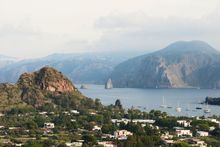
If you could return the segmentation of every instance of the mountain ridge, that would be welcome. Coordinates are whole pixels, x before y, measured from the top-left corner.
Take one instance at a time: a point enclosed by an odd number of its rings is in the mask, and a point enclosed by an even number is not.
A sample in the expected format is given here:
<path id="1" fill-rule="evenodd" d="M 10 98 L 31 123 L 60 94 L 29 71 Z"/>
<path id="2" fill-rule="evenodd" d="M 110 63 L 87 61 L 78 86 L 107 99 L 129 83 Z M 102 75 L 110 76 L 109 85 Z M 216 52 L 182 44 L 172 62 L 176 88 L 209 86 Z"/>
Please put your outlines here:
<path id="1" fill-rule="evenodd" d="M 115 69 L 111 75 L 113 82 L 114 87 L 123 87 L 146 88 L 188 88 L 193 87 L 208 88 L 214 88 L 213 85 L 216 85 L 216 87 L 220 87 L 219 83 L 220 79 L 217 75 L 214 75 L 216 78 L 208 84 L 204 83 L 200 78 L 208 74 L 205 70 L 206 68 L 216 66 L 220 60 L 220 53 L 208 44 L 204 42 L 198 41 L 186 41 L 184 42 L 176 42 L 158 51 L 133 58 L 119 64 Z M 216 72 L 217 68 L 212 71 Z"/>
<path id="2" fill-rule="evenodd" d="M 17 63 L 10 64 L 0 69 L 0 82 L 6 82 L 15 83 L 16 81 L 22 73 L 27 72 L 32 72 L 38 70 L 44 66 L 48 66 L 53 67 L 61 71 L 72 81 L 74 80 L 75 83 L 87 83 L 104 84 L 107 79 L 115 66 L 119 63 L 129 58 L 130 57 L 125 55 L 121 56 L 106 55 L 84 54 L 53 54 L 51 55 L 37 59 L 28 59 L 16 62 Z"/>

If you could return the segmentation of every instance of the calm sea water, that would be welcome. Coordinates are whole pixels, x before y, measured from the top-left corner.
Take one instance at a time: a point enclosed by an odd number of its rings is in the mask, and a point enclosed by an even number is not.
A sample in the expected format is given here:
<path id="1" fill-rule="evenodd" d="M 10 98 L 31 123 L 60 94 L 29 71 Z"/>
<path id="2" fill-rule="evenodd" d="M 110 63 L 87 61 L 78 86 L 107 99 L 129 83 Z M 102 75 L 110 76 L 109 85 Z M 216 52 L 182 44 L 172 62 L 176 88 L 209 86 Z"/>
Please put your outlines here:
<path id="1" fill-rule="evenodd" d="M 220 115 L 220 106 L 207 105 L 210 110 L 211 108 L 211 113 L 207 114 L 204 113 L 204 109 L 208 107 L 206 105 L 198 104 L 204 101 L 206 96 L 220 97 L 220 90 L 210 89 L 147 89 L 125 88 L 116 88 L 108 90 L 104 89 L 104 85 L 88 85 L 89 89 L 79 89 L 83 94 L 89 97 L 94 99 L 99 98 L 104 105 L 114 104 L 116 99 L 120 99 L 122 104 L 124 108 L 130 108 L 133 106 L 144 111 L 149 111 L 153 109 L 156 110 L 160 110 L 166 112 L 170 115 L 181 116 L 191 116 L 216 115 Z M 173 108 L 162 108 L 159 106 L 163 104 L 163 95 L 164 97 L 164 103 Z M 180 112 L 176 112 L 176 108 L 177 106 L 181 107 L 182 111 Z M 196 107 L 201 107 L 201 110 L 196 109 Z M 77 85 L 78 89 L 81 85 Z"/>

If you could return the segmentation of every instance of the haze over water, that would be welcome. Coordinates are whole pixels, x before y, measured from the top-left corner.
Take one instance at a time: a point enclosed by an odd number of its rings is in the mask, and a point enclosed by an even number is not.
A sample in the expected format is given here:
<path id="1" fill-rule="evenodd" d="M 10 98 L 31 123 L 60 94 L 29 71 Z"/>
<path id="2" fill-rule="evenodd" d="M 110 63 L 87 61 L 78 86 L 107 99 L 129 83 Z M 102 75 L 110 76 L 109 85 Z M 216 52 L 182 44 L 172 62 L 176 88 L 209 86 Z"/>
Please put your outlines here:
<path id="1" fill-rule="evenodd" d="M 220 106 L 216 106 L 210 105 L 208 106 L 211 110 L 211 113 L 207 114 L 204 114 L 204 110 L 207 106 L 199 104 L 204 101 L 206 96 L 218 97 L 220 94 L 220 90 L 216 89 L 148 89 L 126 88 L 115 88 L 108 90 L 104 89 L 104 85 L 88 85 L 89 89 L 79 89 L 83 94 L 94 99 L 97 98 L 101 99 L 101 102 L 106 105 L 113 104 L 116 99 L 120 99 L 122 103 L 124 108 L 130 108 L 133 106 L 144 111 L 149 111 L 153 109 L 167 112 L 169 115 L 182 116 L 195 116 L 210 115 L 208 116 L 215 115 L 220 115 Z M 160 105 L 163 103 L 162 100 L 163 95 L 165 100 L 165 104 L 173 108 L 160 108 Z M 176 112 L 176 108 L 178 105 L 182 108 L 182 112 Z M 203 110 L 197 110 L 196 107 L 201 107 Z M 190 111 L 186 111 L 189 107 Z M 77 85 L 78 88 L 81 85 Z"/>

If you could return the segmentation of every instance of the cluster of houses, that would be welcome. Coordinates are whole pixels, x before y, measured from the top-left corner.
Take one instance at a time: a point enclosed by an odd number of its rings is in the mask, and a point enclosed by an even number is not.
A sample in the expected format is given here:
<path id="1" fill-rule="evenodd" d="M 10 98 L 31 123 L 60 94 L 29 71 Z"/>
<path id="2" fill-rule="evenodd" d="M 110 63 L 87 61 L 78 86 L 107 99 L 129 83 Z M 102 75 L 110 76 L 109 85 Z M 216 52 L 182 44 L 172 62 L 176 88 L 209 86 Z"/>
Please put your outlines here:
<path id="1" fill-rule="evenodd" d="M 180 124 L 177 126 L 182 126 L 180 127 L 174 127 L 174 132 L 168 132 L 168 131 L 162 134 L 161 133 L 161 138 L 166 144 L 171 145 L 177 142 L 178 141 L 184 141 L 194 146 L 206 147 L 207 145 L 205 142 L 195 137 L 193 137 L 193 134 L 191 130 L 192 125 L 191 127 L 192 120 L 177 120 L 177 124 Z M 118 127 L 121 123 L 128 124 L 129 122 L 141 124 L 142 127 L 145 127 L 147 124 L 154 129 L 160 129 L 159 126 L 155 126 L 155 120 L 149 119 L 129 119 L 124 118 L 120 119 L 112 119 L 111 121 L 112 123 L 117 125 Z M 127 140 L 128 136 L 132 136 L 134 134 L 133 133 L 127 130 L 117 130 L 112 134 L 102 134 L 102 139 L 105 140 L 108 138 L 112 139 L 123 140 Z M 43 129 L 45 134 L 53 133 L 53 129 L 55 128 L 55 124 L 51 122 L 45 122 L 44 125 Z M 75 142 L 68 142 L 67 141 L 66 146 L 71 147 L 81 147 L 83 144 L 83 140 L 79 140 Z M 116 147 L 116 145 L 111 141 L 97 141 L 98 145 L 102 145 L 105 147 Z M 209 132 L 198 130 L 196 131 L 196 136 L 201 137 L 209 136 Z M 212 122 L 218 124 L 220 128 L 220 121 L 213 119 L 209 118 L 201 119 L 198 117 L 195 119 L 200 120 L 204 120 Z M 78 115 L 80 112 L 76 110 L 72 110 L 70 111 L 64 111 L 63 113 L 66 115 L 72 115 L 70 114 Z M 101 131 L 102 127 L 102 126 L 95 125 L 92 130 L 93 131 Z M 39 114 L 44 115 L 50 115 L 53 113 L 43 112 L 39 112 Z M 7 129 L 11 130 L 15 130 L 20 128 L 14 127 L 10 127 Z M 214 130 L 215 129 L 214 125 L 213 127 L 210 127 L 210 131 Z M 91 115 L 96 115 L 96 112 L 90 112 Z M 0 126 L 0 129 L 4 129 L 4 126 Z M 71 121 L 75 121 L 77 120 L 71 119 Z M 178 138 L 178 140 L 177 140 L 173 138 Z M 19 146 L 18 144 L 15 146 Z"/>
<path id="2" fill-rule="evenodd" d="M 204 141 L 199 139 L 198 137 L 204 137 L 211 135 L 208 133 L 210 132 L 199 130 L 196 131 L 196 135 L 197 137 L 193 137 L 193 134 L 191 130 L 192 125 L 191 127 L 192 120 L 177 120 L 177 123 L 182 127 L 174 127 L 174 129 L 175 131 L 171 133 L 170 132 L 166 132 L 161 135 L 161 139 L 166 143 L 169 145 L 171 145 L 179 141 L 183 141 L 188 143 L 193 146 L 207 147 L 207 145 Z M 140 123 L 143 128 L 146 124 L 149 124 L 152 128 L 157 129 L 159 129 L 159 127 L 154 125 L 155 121 L 156 120 L 144 119 L 133 119 L 133 120 L 122 118 L 124 119 L 112 119 L 112 123 L 118 125 L 122 122 L 126 124 L 131 121 L 134 123 Z M 119 130 L 114 133 L 114 137 L 119 140 L 122 140 L 127 139 L 127 136 L 132 135 L 134 135 L 130 132 L 125 130 Z M 220 128 L 220 121 L 219 121 L 215 119 L 208 118 L 204 119 L 200 119 L 199 117 L 195 118 L 198 120 L 203 120 L 212 122 L 218 124 Z M 215 128 L 213 125 L 211 128 L 210 126 L 210 131 L 214 130 Z M 178 140 L 174 140 L 177 136 Z"/>
<path id="3" fill-rule="evenodd" d="M 194 137 L 193 138 L 193 134 L 191 130 L 190 131 L 191 125 L 192 120 L 178 120 L 177 123 L 183 127 L 174 127 L 175 131 L 175 133 L 173 134 L 169 134 L 169 132 L 167 132 L 161 135 L 161 139 L 165 141 L 167 144 L 171 145 L 177 142 L 173 140 L 174 137 L 178 137 L 179 138 L 178 141 L 183 141 L 188 143 L 193 146 L 207 147 L 207 145 L 204 141 L 199 139 L 200 138 Z M 196 136 L 201 137 L 206 137 L 210 135 L 209 132 L 205 131 L 197 130 L 196 132 Z M 212 122 L 218 124 L 220 127 L 220 122 L 215 119 L 205 118 L 207 119 L 201 119 L 198 117 L 195 119 L 199 120 L 203 120 Z M 215 129 L 215 128 L 213 125 L 209 130 L 211 131 Z"/>
<path id="4" fill-rule="evenodd" d="M 182 127 L 174 127 L 174 129 L 175 131 L 171 133 L 170 132 L 166 132 L 162 134 L 161 133 L 161 138 L 166 144 L 171 145 L 179 141 L 183 141 L 188 143 L 193 146 L 207 147 L 207 144 L 202 140 L 198 138 L 200 136 L 200 137 L 209 136 L 209 132 L 199 130 L 198 129 L 196 133 L 197 135 L 198 137 L 194 137 L 192 131 L 190 130 L 192 121 L 190 120 L 177 120 L 177 123 Z M 147 119 L 136 119 L 130 120 L 132 119 L 121 118 L 123 119 L 112 119 L 111 122 L 119 126 L 122 122 L 126 124 L 132 121 L 134 123 L 140 123 L 142 127 L 145 127 L 147 123 L 150 126 L 155 129 L 159 129 L 159 127 L 155 125 L 154 126 L 155 120 Z M 128 136 L 132 136 L 133 134 L 132 132 L 125 130 L 116 130 L 113 135 L 111 134 L 103 134 L 102 137 L 104 139 L 108 138 L 120 140 L 127 140 Z M 110 141 L 102 141 L 97 143 L 100 145 L 102 145 L 105 147 L 115 147 L 116 145 Z M 72 145 L 70 144 L 66 144 L 67 146 L 81 146 L 83 145 L 79 142 L 73 142 Z M 215 119 L 202 119 L 205 120 L 210 121 L 215 123 L 220 124 L 220 122 Z M 97 126 L 94 126 L 93 131 L 101 130 L 101 127 Z M 212 128 L 211 126 L 210 130 L 216 128 Z M 179 139 L 175 140 L 177 139 L 173 139 L 177 137 Z M 198 120 L 201 118 L 197 118 Z"/>

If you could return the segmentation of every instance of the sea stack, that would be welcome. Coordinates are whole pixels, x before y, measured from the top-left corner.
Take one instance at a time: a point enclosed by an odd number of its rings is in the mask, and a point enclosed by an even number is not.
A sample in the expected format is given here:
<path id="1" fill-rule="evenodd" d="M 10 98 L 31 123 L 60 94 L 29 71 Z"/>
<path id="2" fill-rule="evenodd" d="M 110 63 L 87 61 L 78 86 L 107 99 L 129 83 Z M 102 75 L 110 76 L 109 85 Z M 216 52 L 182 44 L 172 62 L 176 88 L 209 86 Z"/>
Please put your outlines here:
<path id="1" fill-rule="evenodd" d="M 84 84 L 82 84 L 80 88 L 81 89 L 88 89 L 88 85 Z"/>
<path id="2" fill-rule="evenodd" d="M 113 87 L 112 81 L 113 80 L 109 79 L 108 80 L 105 84 L 105 89 L 112 89 Z"/>

